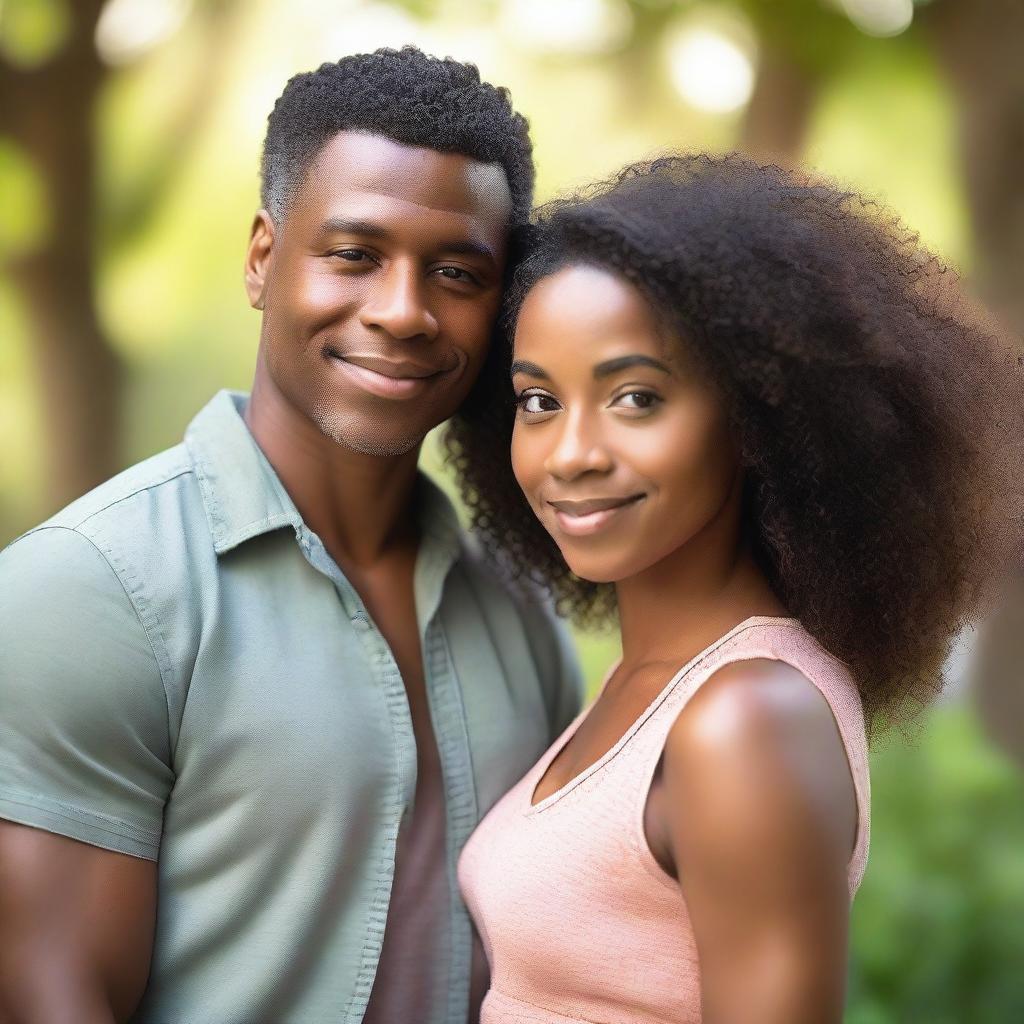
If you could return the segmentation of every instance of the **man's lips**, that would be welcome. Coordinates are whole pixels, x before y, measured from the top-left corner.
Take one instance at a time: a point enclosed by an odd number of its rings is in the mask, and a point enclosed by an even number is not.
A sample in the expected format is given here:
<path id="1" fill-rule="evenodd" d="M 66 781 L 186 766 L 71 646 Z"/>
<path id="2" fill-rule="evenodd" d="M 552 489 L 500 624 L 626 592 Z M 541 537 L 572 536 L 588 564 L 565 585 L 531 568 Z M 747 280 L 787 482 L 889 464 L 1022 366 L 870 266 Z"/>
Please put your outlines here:
<path id="1" fill-rule="evenodd" d="M 348 379 L 362 390 L 379 398 L 390 399 L 405 399 L 417 397 L 432 387 L 434 381 L 447 375 L 454 367 L 440 367 L 406 359 L 393 360 L 381 356 L 359 353 L 341 354 L 332 349 L 327 349 L 324 354 Z"/>
<path id="2" fill-rule="evenodd" d="M 645 497 L 642 493 L 627 496 L 574 500 L 547 501 L 555 511 L 555 518 L 562 532 L 572 536 L 586 536 L 598 532 L 626 510 L 633 507 Z"/>
<path id="3" fill-rule="evenodd" d="M 342 354 L 332 349 L 327 349 L 327 355 L 381 375 L 395 379 L 423 379 L 446 371 L 451 368 L 428 364 L 406 359 L 395 360 L 372 354 L 352 353 Z"/>

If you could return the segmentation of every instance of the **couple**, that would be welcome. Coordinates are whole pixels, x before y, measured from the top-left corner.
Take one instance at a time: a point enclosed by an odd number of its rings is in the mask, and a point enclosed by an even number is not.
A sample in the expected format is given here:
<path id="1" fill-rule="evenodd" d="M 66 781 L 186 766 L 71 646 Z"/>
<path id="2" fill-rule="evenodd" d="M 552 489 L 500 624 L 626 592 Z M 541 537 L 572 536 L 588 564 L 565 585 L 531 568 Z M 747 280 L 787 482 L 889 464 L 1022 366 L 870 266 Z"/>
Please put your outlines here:
<path id="1" fill-rule="evenodd" d="M 182 444 L 112 479 L 9 546 L 0 570 L 0 1020 L 198 1024 L 643 1021 L 816 1022 L 841 1020 L 849 904 L 867 863 L 869 810 L 866 724 L 927 692 L 955 626 L 973 610 L 1007 538 L 994 514 L 1009 493 L 989 444 L 1011 385 L 979 329 L 948 311 L 936 264 L 847 193 L 736 158 L 672 157 L 634 166 L 585 195 L 549 205 L 527 230 L 534 173 L 526 122 L 472 67 L 405 49 L 347 58 L 291 80 L 270 116 L 244 285 L 263 322 L 252 395 L 219 394 L 190 424 Z M 542 593 L 582 624 L 618 619 L 624 653 L 586 713 L 565 632 L 547 612 Z M 423 436 L 450 418 L 447 442 L 483 551 L 467 544 L 448 501 L 416 468 Z"/>

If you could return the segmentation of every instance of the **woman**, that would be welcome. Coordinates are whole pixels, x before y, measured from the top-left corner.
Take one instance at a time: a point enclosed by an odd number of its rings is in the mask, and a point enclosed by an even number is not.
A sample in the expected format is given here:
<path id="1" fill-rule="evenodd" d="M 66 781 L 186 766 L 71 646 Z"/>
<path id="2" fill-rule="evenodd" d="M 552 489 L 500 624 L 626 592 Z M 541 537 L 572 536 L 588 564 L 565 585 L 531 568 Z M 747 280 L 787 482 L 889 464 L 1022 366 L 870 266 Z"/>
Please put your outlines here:
<path id="1" fill-rule="evenodd" d="M 610 182 L 542 210 L 532 251 L 517 271 L 509 302 L 514 352 L 499 352 L 448 441 L 477 528 L 498 560 L 543 586 L 583 625 L 619 619 L 623 653 L 594 702 L 483 821 L 461 856 L 460 881 L 492 966 L 482 1021 L 830 1022 L 842 1017 L 849 906 L 866 866 L 869 833 L 868 724 L 903 720 L 938 689 L 940 665 L 958 628 L 980 611 L 1021 539 L 1020 494 L 1012 469 L 1022 463 L 1024 392 L 1019 364 L 958 306 L 951 276 L 893 221 L 850 193 L 735 157 L 677 156 L 631 167 Z"/>

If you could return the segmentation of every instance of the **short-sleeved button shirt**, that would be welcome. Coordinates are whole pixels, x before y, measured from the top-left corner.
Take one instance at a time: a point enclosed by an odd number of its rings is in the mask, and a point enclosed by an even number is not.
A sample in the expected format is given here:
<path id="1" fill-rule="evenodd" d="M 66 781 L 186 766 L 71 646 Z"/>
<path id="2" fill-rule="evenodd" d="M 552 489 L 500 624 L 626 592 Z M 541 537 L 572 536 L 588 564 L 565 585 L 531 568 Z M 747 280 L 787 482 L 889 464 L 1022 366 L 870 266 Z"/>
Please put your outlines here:
<path id="1" fill-rule="evenodd" d="M 151 977 L 134 1021 L 140 1024 L 237 1024 L 360 1021 L 367 1003 L 383 939 L 399 825 L 415 790 L 416 752 L 407 699 L 394 658 L 359 597 L 302 518 L 241 419 L 246 396 L 222 392 L 193 420 L 182 444 L 125 471 L 10 545 L 0 557 L 0 817 L 158 862 L 158 913 Z M 471 940 L 470 924 L 454 881 L 458 853 L 476 822 L 524 773 L 578 711 L 581 685 L 565 636 L 541 604 L 510 595 L 471 553 L 447 498 L 423 477 L 416 498 L 422 539 L 414 576 L 428 698 L 443 774 L 450 908 L 443 934 L 425 951 L 448 979 L 446 1000 L 422 1020 L 462 1024 L 467 1014 Z"/>

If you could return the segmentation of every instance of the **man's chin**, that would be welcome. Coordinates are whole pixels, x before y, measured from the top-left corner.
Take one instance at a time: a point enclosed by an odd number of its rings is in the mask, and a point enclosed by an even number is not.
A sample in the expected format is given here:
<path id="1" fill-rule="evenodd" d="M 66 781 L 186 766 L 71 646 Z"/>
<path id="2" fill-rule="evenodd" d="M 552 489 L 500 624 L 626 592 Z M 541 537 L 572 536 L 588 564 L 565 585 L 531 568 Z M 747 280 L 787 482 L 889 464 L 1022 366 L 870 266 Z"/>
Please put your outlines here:
<path id="1" fill-rule="evenodd" d="M 342 436 L 329 435 L 338 444 L 365 455 L 380 458 L 396 458 L 416 449 L 422 444 L 422 437 L 408 439 L 390 438 L 368 439 L 364 438 L 355 440 Z"/>
<path id="2" fill-rule="evenodd" d="M 375 422 L 371 424 L 361 423 L 359 417 L 323 415 L 318 409 L 314 414 L 314 420 L 323 434 L 338 445 L 358 453 L 378 458 L 398 457 L 404 455 L 420 446 L 428 431 L 410 425 L 406 430 L 395 429 L 397 424 Z"/>

